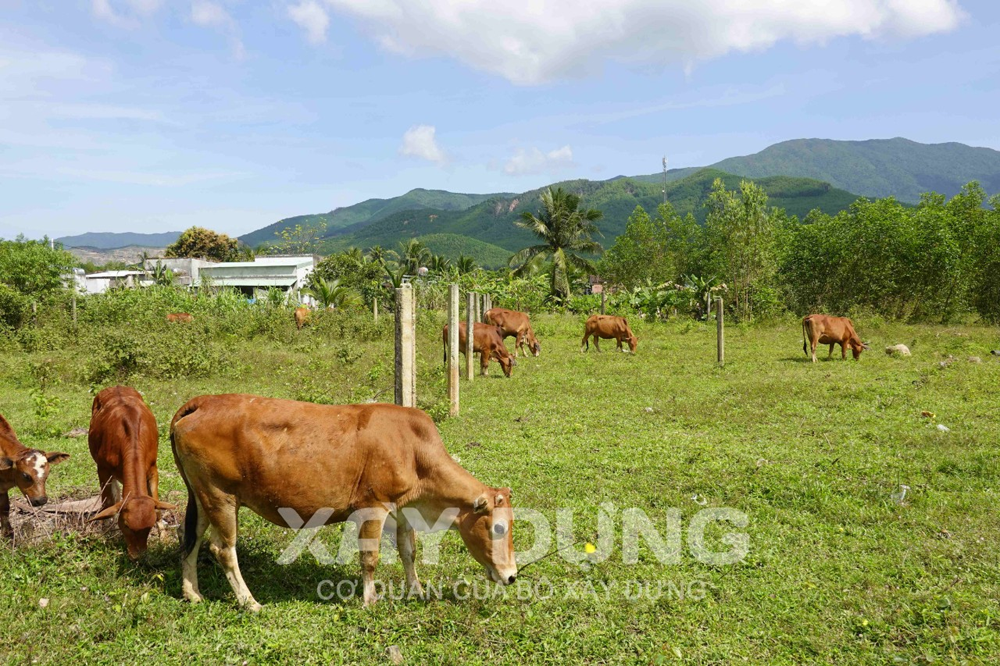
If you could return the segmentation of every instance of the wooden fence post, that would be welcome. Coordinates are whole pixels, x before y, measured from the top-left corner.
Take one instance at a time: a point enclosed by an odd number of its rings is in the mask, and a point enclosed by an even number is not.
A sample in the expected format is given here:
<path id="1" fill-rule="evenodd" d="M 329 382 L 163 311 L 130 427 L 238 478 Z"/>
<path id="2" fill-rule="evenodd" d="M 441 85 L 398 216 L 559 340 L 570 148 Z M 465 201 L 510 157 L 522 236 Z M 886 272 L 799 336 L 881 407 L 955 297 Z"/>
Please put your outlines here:
<path id="1" fill-rule="evenodd" d="M 601 298 L 601 313 L 602 315 L 606 314 L 606 294 L 602 285 Z"/>
<path id="2" fill-rule="evenodd" d="M 459 310 L 460 306 L 459 293 L 459 286 L 455 284 L 450 284 L 449 291 L 448 324 L 449 328 L 448 361 L 448 390 L 450 406 L 449 413 L 453 417 L 459 415 L 459 379 L 460 375 L 459 364 L 459 327 L 460 319 Z"/>
<path id="3" fill-rule="evenodd" d="M 723 298 L 716 298 L 717 330 L 717 359 L 720 366 L 724 366 L 724 317 Z"/>
<path id="4" fill-rule="evenodd" d="M 471 291 L 467 293 L 466 316 L 467 337 L 465 349 L 466 363 L 466 379 L 470 381 L 474 380 L 474 336 L 475 314 L 475 306 L 476 294 Z"/>
<path id="5" fill-rule="evenodd" d="M 415 329 L 413 288 L 410 284 L 404 284 L 395 290 L 396 298 L 395 327 L 395 403 L 407 407 L 415 407 L 416 403 L 415 394 Z"/>
<path id="6" fill-rule="evenodd" d="M 373 309 L 374 323 L 377 324 L 379 315 L 378 308 L 378 300 L 376 297 L 373 302 Z"/>

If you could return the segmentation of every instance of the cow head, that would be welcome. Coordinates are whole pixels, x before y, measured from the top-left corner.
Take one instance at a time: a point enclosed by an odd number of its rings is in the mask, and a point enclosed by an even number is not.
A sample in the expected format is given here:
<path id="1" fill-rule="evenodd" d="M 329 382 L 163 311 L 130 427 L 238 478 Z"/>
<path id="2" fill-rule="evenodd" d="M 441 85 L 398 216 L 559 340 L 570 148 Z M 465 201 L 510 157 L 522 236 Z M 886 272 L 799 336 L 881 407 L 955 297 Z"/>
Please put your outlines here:
<path id="1" fill-rule="evenodd" d="M 513 368 L 516 364 L 516 359 L 507 351 L 506 346 L 502 344 L 497 348 L 495 349 L 492 356 L 496 359 L 501 366 L 505 376 L 509 378 L 512 374 Z"/>
<path id="2" fill-rule="evenodd" d="M 148 496 L 126 498 L 96 514 L 90 521 L 102 520 L 113 517 L 117 514 L 119 528 L 125 539 L 129 558 L 136 561 L 147 549 L 148 536 L 152 528 L 157 523 L 157 510 L 172 510 L 177 508 L 173 505 L 158 501 Z"/>
<path id="3" fill-rule="evenodd" d="M 488 577 L 495 582 L 505 585 L 515 583 L 517 572 L 512 536 L 513 522 L 513 514 L 510 501 L 511 492 L 509 488 L 486 488 L 482 495 L 472 501 L 471 509 L 461 515 L 459 525 L 462 538 L 474 559 L 485 567 Z"/>
<path id="4" fill-rule="evenodd" d="M 638 338 L 630 332 L 629 333 L 628 343 L 631 353 L 635 353 L 637 348 Z"/>
<path id="5" fill-rule="evenodd" d="M 14 482 L 28 500 L 32 507 L 40 507 L 48 502 L 45 485 L 51 466 L 59 463 L 69 458 L 69 454 L 53 452 L 47 453 L 34 449 L 27 449 L 12 457 L 0 456 L 0 471 L 12 470 Z"/>
<path id="6" fill-rule="evenodd" d="M 533 332 L 529 330 L 527 338 L 530 348 L 534 356 L 537 357 L 540 355 L 540 345 L 538 341 Z"/>
<path id="7" fill-rule="evenodd" d="M 857 361 L 860 357 L 862 352 L 869 349 L 869 344 L 862 342 L 859 338 L 855 338 L 850 341 L 850 345 L 853 357 Z"/>

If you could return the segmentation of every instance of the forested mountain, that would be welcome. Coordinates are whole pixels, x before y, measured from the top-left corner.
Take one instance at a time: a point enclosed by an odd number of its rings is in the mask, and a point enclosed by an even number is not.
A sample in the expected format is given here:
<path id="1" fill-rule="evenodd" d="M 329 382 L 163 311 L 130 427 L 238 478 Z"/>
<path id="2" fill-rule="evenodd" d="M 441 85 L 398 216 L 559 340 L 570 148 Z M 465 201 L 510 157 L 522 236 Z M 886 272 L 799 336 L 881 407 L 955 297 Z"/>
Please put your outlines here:
<path id="1" fill-rule="evenodd" d="M 92 232 L 74 236 L 68 236 L 54 239 L 58 243 L 62 243 L 64 247 L 69 248 L 85 247 L 103 250 L 137 246 L 157 248 L 164 248 L 177 240 L 181 233 L 179 230 L 175 232 L 151 233 L 137 233 L 125 232 L 121 233 L 105 232 Z"/>
<path id="2" fill-rule="evenodd" d="M 923 144 L 901 138 L 884 140 L 840 141 L 817 139 L 802 139 L 779 143 L 751 156 L 728 158 L 711 166 L 725 172 L 755 178 L 779 175 L 801 176 L 829 182 L 836 187 L 871 198 L 895 197 L 901 201 L 917 203 L 922 193 L 932 191 L 954 197 L 967 182 L 978 180 L 989 193 L 1000 192 L 1000 151 L 984 148 L 971 147 L 960 143 Z"/>
<path id="3" fill-rule="evenodd" d="M 533 241 L 528 232 L 515 227 L 513 223 L 524 211 L 537 212 L 542 188 L 516 195 L 495 196 L 466 210 L 448 211 L 427 209 L 401 211 L 328 238 L 321 243 L 320 252 L 327 253 L 353 246 L 366 248 L 376 245 L 392 247 L 407 239 L 443 234 L 480 241 L 512 253 Z M 652 213 L 663 200 L 662 185 L 625 178 L 618 178 L 606 181 L 573 180 L 552 184 L 580 195 L 583 206 L 600 209 L 605 215 L 598 225 L 603 235 L 602 243 L 609 246 L 624 229 L 629 216 L 639 204 Z M 848 207 L 857 197 L 822 182 L 801 178 L 773 177 L 756 180 L 769 195 L 771 205 L 785 209 L 788 213 L 802 217 L 815 207 L 832 214 Z M 667 198 L 679 214 L 692 213 L 701 222 L 706 214 L 703 204 L 714 180 L 720 177 L 731 190 L 738 187 L 740 177 L 710 169 L 704 169 L 667 185 Z M 484 264 L 488 259 L 476 251 L 472 256 Z M 497 265 L 491 261 L 486 265 Z"/>
<path id="4" fill-rule="evenodd" d="M 298 224 L 310 226 L 326 223 L 326 233 L 332 235 L 343 229 L 373 222 L 399 211 L 428 209 L 450 211 L 463 210 L 494 196 L 506 196 L 491 194 L 466 194 L 417 188 L 403 195 L 387 199 L 371 199 L 349 206 L 335 209 L 329 213 L 304 215 L 286 218 L 268 226 L 240 237 L 239 240 L 252 247 L 275 240 L 277 232 L 287 227 L 293 227 Z"/>

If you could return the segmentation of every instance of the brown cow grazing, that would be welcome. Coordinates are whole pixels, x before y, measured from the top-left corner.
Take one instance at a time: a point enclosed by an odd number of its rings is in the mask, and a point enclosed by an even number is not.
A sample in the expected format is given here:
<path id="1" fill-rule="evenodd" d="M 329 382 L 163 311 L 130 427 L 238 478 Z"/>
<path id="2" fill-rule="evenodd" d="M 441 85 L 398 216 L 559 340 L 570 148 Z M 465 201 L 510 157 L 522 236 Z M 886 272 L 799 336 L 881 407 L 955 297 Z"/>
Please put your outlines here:
<path id="1" fill-rule="evenodd" d="M 500 308 L 492 308 L 485 313 L 487 322 L 500 328 L 504 338 L 515 337 L 515 355 L 522 353 L 528 357 L 528 353 L 524 348 L 525 341 L 535 357 L 540 355 L 540 346 L 531 326 L 528 315 L 521 312 Z"/>
<path id="2" fill-rule="evenodd" d="M 816 353 L 817 344 L 829 344 L 829 351 L 828 358 L 832 357 L 834 345 L 840 344 L 842 352 L 842 359 L 846 359 L 847 348 L 850 347 L 855 360 L 859 359 L 862 351 L 869 349 L 868 345 L 862 341 L 856 333 L 851 320 L 845 317 L 836 317 L 818 314 L 805 316 L 802 321 L 803 339 L 803 350 L 807 355 L 811 352 L 812 362 L 817 362 Z"/>
<path id="3" fill-rule="evenodd" d="M 589 349 L 589 338 L 593 336 L 596 350 L 600 352 L 598 339 L 616 339 L 618 349 L 624 352 L 623 341 L 627 341 L 631 352 L 635 353 L 638 340 L 630 328 L 626 319 L 622 317 L 610 315 L 599 315 L 595 314 L 588 319 L 585 325 L 585 333 L 581 345 L 581 353 Z"/>
<path id="4" fill-rule="evenodd" d="M 309 308 L 305 307 L 297 307 L 294 312 L 294 316 L 297 329 L 300 331 L 310 318 L 311 312 Z"/>
<path id="5" fill-rule="evenodd" d="M 16 487 L 24 494 L 31 506 L 38 507 L 47 503 L 45 484 L 51 466 L 70 458 L 68 453 L 44 452 L 26 447 L 19 441 L 13 429 L 4 417 L 0 414 L 0 533 L 7 538 L 13 538 L 13 532 L 9 518 L 10 506 L 9 491 Z"/>
<path id="6" fill-rule="evenodd" d="M 133 561 L 146 551 L 149 533 L 158 520 L 157 510 L 177 508 L 158 499 L 158 473 L 156 463 L 158 444 L 158 430 L 154 415 L 136 390 L 130 387 L 117 386 L 104 389 L 94 398 L 89 435 L 89 449 L 96 463 L 102 498 L 102 510 L 90 520 L 94 521 L 113 517 L 117 514 L 119 527 L 126 541 L 128 555 Z"/>
<path id="7" fill-rule="evenodd" d="M 277 526 L 300 528 L 350 521 L 358 525 L 364 605 L 376 602 L 374 576 L 382 533 L 390 517 L 410 593 L 423 593 L 415 568 L 415 529 L 457 529 L 471 554 L 485 569 L 490 579 L 503 585 L 514 583 L 518 572 L 513 552 L 510 489 L 489 487 L 476 480 L 449 455 L 432 420 L 423 411 L 388 404 L 326 405 L 234 394 L 199 396 L 182 406 L 171 421 L 171 437 L 174 455 L 189 493 L 183 536 L 183 594 L 190 602 L 201 602 L 196 565 L 205 530 L 210 527 L 211 550 L 224 570 L 240 605 L 255 611 L 261 609 L 240 574 L 236 549 L 238 510 L 243 505 Z"/>
<path id="8" fill-rule="evenodd" d="M 516 359 L 510 354 L 505 345 L 502 330 L 496 326 L 476 322 L 474 328 L 473 351 L 480 354 L 481 375 L 487 376 L 490 358 L 494 358 L 499 362 L 506 377 L 511 377 L 513 367 L 516 363 Z M 466 332 L 467 328 L 465 322 L 459 322 L 459 343 L 460 353 L 465 355 L 467 340 Z M 443 329 L 444 363 L 447 364 L 448 352 L 448 325 L 446 324 Z"/>
<path id="9" fill-rule="evenodd" d="M 172 323 L 188 323 L 193 321 L 194 319 L 192 315 L 188 313 L 172 313 L 167 315 L 166 321 Z"/>

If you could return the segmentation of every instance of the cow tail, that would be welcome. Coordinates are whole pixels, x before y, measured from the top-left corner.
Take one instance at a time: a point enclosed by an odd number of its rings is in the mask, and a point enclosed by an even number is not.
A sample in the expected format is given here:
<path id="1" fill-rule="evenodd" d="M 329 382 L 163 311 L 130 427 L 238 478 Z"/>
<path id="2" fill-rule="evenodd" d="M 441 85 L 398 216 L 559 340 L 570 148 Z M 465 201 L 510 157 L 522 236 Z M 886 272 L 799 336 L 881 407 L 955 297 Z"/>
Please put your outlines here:
<path id="1" fill-rule="evenodd" d="M 175 429 L 176 417 L 171 425 L 170 434 L 171 447 L 178 470 L 188 492 L 188 499 L 185 514 L 181 546 L 184 557 L 190 554 L 197 542 L 198 508 L 194 493 L 177 453 Z"/>
<path id="2" fill-rule="evenodd" d="M 802 325 L 803 339 L 803 350 L 804 354 L 809 355 L 808 349 L 807 334 L 807 319 L 803 319 Z"/>

